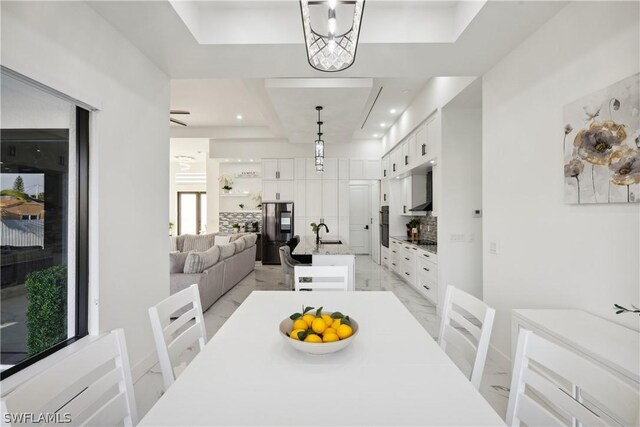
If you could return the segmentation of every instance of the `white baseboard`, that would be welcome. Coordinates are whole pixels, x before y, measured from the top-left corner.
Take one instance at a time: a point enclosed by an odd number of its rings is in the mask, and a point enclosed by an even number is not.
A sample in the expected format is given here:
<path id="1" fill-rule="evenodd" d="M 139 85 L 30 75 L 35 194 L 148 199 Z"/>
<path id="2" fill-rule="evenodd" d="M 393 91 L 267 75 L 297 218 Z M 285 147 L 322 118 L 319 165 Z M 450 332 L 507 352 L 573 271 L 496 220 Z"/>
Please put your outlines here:
<path id="1" fill-rule="evenodd" d="M 156 351 L 154 350 L 145 357 L 132 368 L 132 374 L 133 382 L 136 382 L 143 376 L 159 361 L 157 355 Z"/>
<path id="2" fill-rule="evenodd" d="M 512 366 L 511 359 L 496 347 L 492 344 L 490 344 L 489 349 L 489 357 L 496 361 L 499 367 L 506 372 L 511 373 L 511 368 Z"/>

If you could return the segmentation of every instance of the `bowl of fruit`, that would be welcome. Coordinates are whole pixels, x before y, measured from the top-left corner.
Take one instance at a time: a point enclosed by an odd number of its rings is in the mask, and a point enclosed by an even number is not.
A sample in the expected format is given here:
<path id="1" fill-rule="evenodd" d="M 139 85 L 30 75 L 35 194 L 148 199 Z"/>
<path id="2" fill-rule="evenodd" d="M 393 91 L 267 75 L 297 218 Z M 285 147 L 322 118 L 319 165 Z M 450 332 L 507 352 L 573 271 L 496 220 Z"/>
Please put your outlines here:
<path id="1" fill-rule="evenodd" d="M 302 312 L 295 313 L 283 320 L 280 324 L 280 332 L 286 342 L 299 351 L 316 355 L 333 353 L 342 350 L 352 343 L 358 333 L 359 327 L 355 320 L 339 312 L 325 312 L 322 307 L 316 309 L 312 307 L 303 307 Z"/>

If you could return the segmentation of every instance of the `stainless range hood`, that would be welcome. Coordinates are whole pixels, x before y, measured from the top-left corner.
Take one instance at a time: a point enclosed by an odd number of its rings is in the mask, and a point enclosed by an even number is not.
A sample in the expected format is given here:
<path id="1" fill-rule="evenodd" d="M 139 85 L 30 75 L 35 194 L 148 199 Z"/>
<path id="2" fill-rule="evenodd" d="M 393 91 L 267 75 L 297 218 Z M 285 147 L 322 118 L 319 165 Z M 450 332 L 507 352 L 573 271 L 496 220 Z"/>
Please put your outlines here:
<path id="1" fill-rule="evenodd" d="M 418 205 L 408 210 L 414 212 L 429 212 L 433 210 L 433 172 L 429 171 L 426 175 L 426 202 Z"/>

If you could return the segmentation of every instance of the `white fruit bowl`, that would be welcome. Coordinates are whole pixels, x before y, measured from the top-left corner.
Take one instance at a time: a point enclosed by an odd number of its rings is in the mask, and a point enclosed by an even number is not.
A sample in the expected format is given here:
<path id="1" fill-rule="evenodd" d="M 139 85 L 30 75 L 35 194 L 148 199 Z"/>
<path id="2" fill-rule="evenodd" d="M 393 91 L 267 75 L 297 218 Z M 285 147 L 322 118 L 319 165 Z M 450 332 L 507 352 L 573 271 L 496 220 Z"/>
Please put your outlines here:
<path id="1" fill-rule="evenodd" d="M 315 355 L 320 355 L 334 353 L 339 351 L 345 348 L 351 344 L 357 335 L 359 330 L 359 325 L 353 318 L 349 318 L 353 334 L 348 338 L 329 343 L 313 343 L 296 340 L 289 337 L 288 334 L 292 329 L 294 321 L 287 317 L 281 322 L 279 327 L 280 333 L 284 340 L 295 349 L 302 352 Z M 326 315 L 331 313 L 322 313 Z"/>

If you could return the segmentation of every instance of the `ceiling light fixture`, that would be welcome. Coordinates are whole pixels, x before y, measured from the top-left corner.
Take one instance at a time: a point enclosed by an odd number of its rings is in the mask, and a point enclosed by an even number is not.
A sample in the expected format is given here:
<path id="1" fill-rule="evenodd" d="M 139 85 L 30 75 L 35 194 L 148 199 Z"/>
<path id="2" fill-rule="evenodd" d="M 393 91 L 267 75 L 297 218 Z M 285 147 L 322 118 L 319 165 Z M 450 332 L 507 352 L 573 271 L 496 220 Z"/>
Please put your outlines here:
<path id="1" fill-rule="evenodd" d="M 315 142 L 314 147 L 314 151 L 316 172 L 324 172 L 324 142 L 322 139 L 323 134 L 321 130 L 322 123 L 320 114 L 323 108 L 322 106 L 315 106 L 318 113 L 318 118 L 317 122 L 318 128 L 318 138 Z"/>
<path id="2" fill-rule="evenodd" d="M 239 113 L 236 117 L 237 120 L 242 120 L 243 118 L 244 117 L 240 114 Z"/>
<path id="3" fill-rule="evenodd" d="M 395 114 L 396 113 L 396 109 L 391 109 L 390 112 L 391 114 Z"/>
<path id="4" fill-rule="evenodd" d="M 377 133 L 373 135 L 374 138 L 378 138 L 379 137 L 379 133 L 378 135 Z"/>
<path id="5" fill-rule="evenodd" d="M 309 64 L 315 69 L 326 72 L 335 72 L 344 70 L 351 66 L 355 60 L 365 0 L 300 0 L 300 4 L 307 56 Z M 342 34 L 337 34 L 338 26 L 336 10 L 338 4 L 345 5 L 353 5 L 353 18 L 350 28 Z M 311 27 L 311 13 L 316 14 L 327 14 L 327 29 L 326 34 Z"/>
<path id="6" fill-rule="evenodd" d="M 381 124 L 380 122 L 380 127 L 386 127 L 386 123 L 382 122 Z"/>

